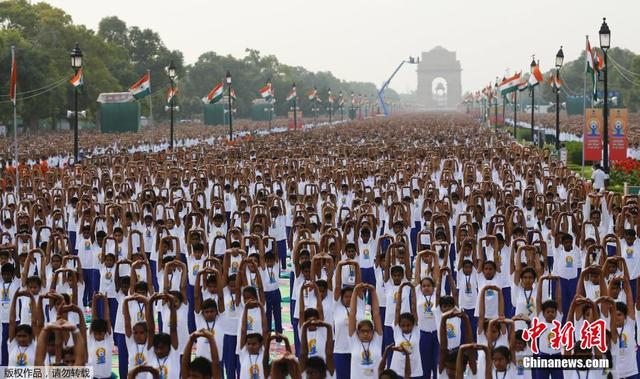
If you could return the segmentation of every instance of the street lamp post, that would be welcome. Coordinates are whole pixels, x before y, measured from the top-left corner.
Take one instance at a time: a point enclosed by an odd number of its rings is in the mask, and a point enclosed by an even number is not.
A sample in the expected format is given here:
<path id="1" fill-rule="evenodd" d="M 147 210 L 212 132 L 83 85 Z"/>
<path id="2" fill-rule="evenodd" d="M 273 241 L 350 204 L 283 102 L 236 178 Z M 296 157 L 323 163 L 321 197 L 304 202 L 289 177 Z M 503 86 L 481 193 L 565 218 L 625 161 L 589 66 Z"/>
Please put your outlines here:
<path id="1" fill-rule="evenodd" d="M 294 119 L 294 130 L 297 130 L 297 97 L 296 86 L 294 82 L 292 85 L 292 92 L 294 95 L 294 99 L 293 97 L 294 103 L 293 102 Z"/>
<path id="2" fill-rule="evenodd" d="M 344 105 L 343 94 L 341 90 L 339 93 L 339 105 L 341 113 L 341 123 L 345 122 L 344 121 L 344 111 L 343 113 L 344 107 Z"/>
<path id="3" fill-rule="evenodd" d="M 74 91 L 74 100 L 75 104 L 74 115 L 74 164 L 78 162 L 79 156 L 79 140 L 78 131 L 79 127 L 78 120 L 78 86 L 75 86 Z M 83 58 L 83 54 L 79 47 L 79 43 L 76 43 L 74 48 L 70 54 L 71 62 L 71 66 L 74 70 L 76 74 L 82 68 Z M 19 161 L 15 163 L 18 165 Z"/>
<path id="4" fill-rule="evenodd" d="M 233 141 L 233 133 L 232 118 L 233 120 L 232 111 L 232 78 L 231 74 L 229 70 L 227 70 L 226 75 L 226 82 L 228 86 L 228 105 L 229 127 L 229 141 Z"/>
<path id="5" fill-rule="evenodd" d="M 329 123 L 331 126 L 332 118 L 332 106 L 331 91 L 332 90 L 328 89 L 328 99 L 329 107 L 328 105 L 329 117 Z"/>
<path id="6" fill-rule="evenodd" d="M 175 66 L 173 60 L 172 60 L 167 70 L 168 76 L 170 80 L 171 94 L 170 105 L 169 103 L 170 109 L 170 147 L 173 152 L 174 146 L 174 122 L 175 94 L 174 89 L 175 83 L 175 79 L 177 75 Z"/>
<path id="7" fill-rule="evenodd" d="M 603 18 L 603 22 L 599 31 L 600 43 L 601 49 L 603 50 L 604 60 L 604 85 L 603 108 L 603 121 L 604 125 L 603 140 L 603 166 L 605 173 L 609 174 L 609 140 L 608 119 L 609 113 L 608 90 L 608 50 L 610 47 L 610 30 L 606 22 L 606 18 Z M 604 184 L 608 185 L 608 181 Z"/>
<path id="8" fill-rule="evenodd" d="M 558 85 L 560 82 L 560 69 L 563 64 L 564 56 L 562 46 L 558 52 L 557 51 L 555 63 L 556 67 L 556 75 L 555 82 L 553 87 L 555 92 L 556 98 L 556 136 L 556 140 L 555 147 L 558 152 L 560 148 L 560 95 L 559 97 L 560 89 Z"/>
<path id="9" fill-rule="evenodd" d="M 534 127 L 535 115 L 534 117 L 535 103 L 535 87 L 530 87 L 531 89 L 531 132 L 532 144 L 534 141 L 534 136 L 535 134 Z M 532 61 L 530 65 L 531 67 L 531 75 L 533 75 L 533 70 L 536 65 L 536 63 L 535 59 L 532 59 Z"/>
<path id="10" fill-rule="evenodd" d="M 496 75 L 495 90 L 494 110 L 495 117 L 495 121 L 494 128 L 497 133 L 498 125 L 498 78 Z"/>

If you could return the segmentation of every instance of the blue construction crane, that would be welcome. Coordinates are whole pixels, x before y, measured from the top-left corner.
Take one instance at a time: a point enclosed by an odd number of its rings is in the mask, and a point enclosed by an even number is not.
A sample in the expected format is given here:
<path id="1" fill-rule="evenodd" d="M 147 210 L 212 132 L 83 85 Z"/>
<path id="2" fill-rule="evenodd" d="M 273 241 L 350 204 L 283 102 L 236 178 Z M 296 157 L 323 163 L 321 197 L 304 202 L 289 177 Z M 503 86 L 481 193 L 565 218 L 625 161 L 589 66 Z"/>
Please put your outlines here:
<path id="1" fill-rule="evenodd" d="M 398 66 L 386 82 L 382 86 L 378 94 L 379 101 L 385 117 L 388 117 L 389 113 L 384 99 L 384 91 L 388 86 L 390 82 L 405 63 L 414 64 L 420 64 L 420 58 L 409 57 L 409 60 L 403 60 Z"/>

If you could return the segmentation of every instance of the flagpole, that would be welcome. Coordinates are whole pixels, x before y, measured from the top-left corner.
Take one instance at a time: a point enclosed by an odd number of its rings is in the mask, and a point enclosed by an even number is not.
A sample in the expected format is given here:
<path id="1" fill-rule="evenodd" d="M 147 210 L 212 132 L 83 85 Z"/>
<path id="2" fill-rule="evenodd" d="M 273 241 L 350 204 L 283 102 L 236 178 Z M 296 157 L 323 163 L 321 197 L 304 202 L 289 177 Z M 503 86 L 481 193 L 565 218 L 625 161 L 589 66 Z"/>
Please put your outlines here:
<path id="1" fill-rule="evenodd" d="M 153 125 L 153 121 L 152 102 L 152 97 L 150 96 L 146 96 L 148 97 L 149 113 L 149 125 L 151 126 Z M 151 92 L 150 73 L 150 68 L 149 70 L 148 68 L 147 73 L 149 80 L 149 92 Z"/>
<path id="2" fill-rule="evenodd" d="M 585 53 L 585 69 L 583 87 L 583 129 L 584 131 L 584 126 L 586 122 L 586 81 L 587 83 L 586 75 L 587 71 L 586 68 L 588 65 L 588 61 L 587 63 L 588 55 L 587 57 Z M 584 151 L 585 146 L 584 145 L 585 141 L 585 137 L 583 132 L 583 144 L 582 155 L 581 172 L 581 176 L 584 177 L 585 160 Z M 586 39 L 588 40 L 588 35 L 586 35 Z"/>
<path id="3" fill-rule="evenodd" d="M 13 96 L 13 109 L 14 143 L 14 147 L 16 174 L 16 196 L 18 202 L 20 200 L 20 196 L 19 169 L 19 152 L 18 148 L 17 127 L 17 84 L 15 84 Z M 17 70 L 15 63 L 15 47 L 13 44 L 11 48 L 12 56 L 12 70 Z"/>

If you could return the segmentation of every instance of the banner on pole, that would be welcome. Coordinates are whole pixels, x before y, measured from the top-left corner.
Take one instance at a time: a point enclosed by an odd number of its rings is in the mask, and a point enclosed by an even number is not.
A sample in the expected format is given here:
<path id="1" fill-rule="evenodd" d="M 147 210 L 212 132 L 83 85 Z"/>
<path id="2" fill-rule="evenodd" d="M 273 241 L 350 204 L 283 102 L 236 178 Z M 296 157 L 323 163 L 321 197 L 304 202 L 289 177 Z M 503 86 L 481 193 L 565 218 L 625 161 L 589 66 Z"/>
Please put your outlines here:
<path id="1" fill-rule="evenodd" d="M 627 158 L 628 138 L 628 112 L 626 108 L 610 109 L 609 143 L 610 151 L 610 159 L 613 161 L 623 160 Z"/>
<path id="2" fill-rule="evenodd" d="M 584 161 L 600 161 L 602 157 L 602 141 L 603 119 L 603 114 L 602 109 L 589 108 L 585 110 L 585 123 L 583 133 L 583 143 Z"/>

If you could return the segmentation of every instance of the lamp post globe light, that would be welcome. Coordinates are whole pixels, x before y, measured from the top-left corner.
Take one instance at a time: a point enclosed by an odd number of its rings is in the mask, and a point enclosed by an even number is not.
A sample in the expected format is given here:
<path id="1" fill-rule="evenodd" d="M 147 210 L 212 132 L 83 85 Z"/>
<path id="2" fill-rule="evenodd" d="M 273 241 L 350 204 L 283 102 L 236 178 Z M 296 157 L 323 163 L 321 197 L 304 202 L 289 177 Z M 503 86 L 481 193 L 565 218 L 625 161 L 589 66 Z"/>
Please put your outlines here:
<path id="1" fill-rule="evenodd" d="M 167 74 L 170 80 L 171 96 L 169 107 L 170 107 L 170 149 L 173 150 L 174 148 L 174 119 L 175 97 L 175 80 L 177 76 L 177 72 L 173 60 L 171 60 L 169 65 L 167 69 Z"/>
<path id="2" fill-rule="evenodd" d="M 498 125 L 498 82 L 499 78 L 500 77 L 496 76 L 496 79 L 494 87 L 495 87 L 494 109 L 495 120 L 494 129 L 497 133 Z"/>
<path id="3" fill-rule="evenodd" d="M 227 70 L 225 78 L 226 79 L 226 83 L 228 87 L 228 106 L 229 128 L 229 141 L 233 141 L 233 126 L 232 122 L 233 117 L 232 112 L 232 78 L 231 74 L 229 70 Z"/>
<path id="4" fill-rule="evenodd" d="M 559 97 L 560 90 L 559 86 L 560 80 L 560 69 L 563 65 L 564 58 L 564 54 L 561 46 L 559 50 L 556 55 L 555 61 L 556 71 L 556 76 L 555 81 L 553 87 L 555 93 L 556 99 L 556 125 L 555 136 L 556 139 L 555 144 L 556 150 L 559 151 L 560 147 L 560 95 Z"/>
<path id="5" fill-rule="evenodd" d="M 74 91 L 74 101 L 75 105 L 74 112 L 74 163 L 77 163 L 79 158 L 79 142 L 78 131 L 79 127 L 78 120 L 78 86 L 75 86 Z M 71 66 L 74 70 L 75 74 L 82 68 L 83 62 L 83 54 L 80 48 L 78 43 L 76 43 L 74 49 L 70 52 Z"/>
<path id="6" fill-rule="evenodd" d="M 603 135 L 603 168 L 606 174 L 609 174 L 609 148 L 608 119 L 609 115 L 608 86 L 608 50 L 610 47 L 610 30 L 605 18 L 604 17 L 599 32 L 600 46 L 603 51 L 604 61 L 604 70 L 603 74 L 604 78 L 603 115 L 603 122 L 604 126 Z M 608 185 L 608 179 L 605 184 Z"/>
<path id="7" fill-rule="evenodd" d="M 531 134 L 532 144 L 534 141 L 534 136 L 535 134 L 534 127 L 535 115 L 534 117 L 535 103 L 535 90 L 534 92 L 535 87 L 531 87 L 530 89 L 531 101 Z M 531 75 L 533 75 L 534 67 L 537 65 L 535 59 L 532 59 L 530 66 L 531 70 Z"/>
<path id="8" fill-rule="evenodd" d="M 329 98 L 328 105 L 329 119 L 329 123 L 331 126 L 332 118 L 332 107 L 331 94 L 331 90 L 329 87 L 328 92 L 328 100 Z"/>

